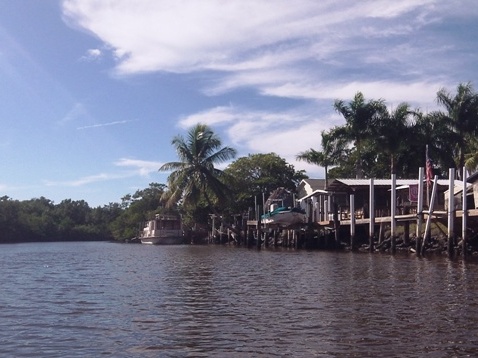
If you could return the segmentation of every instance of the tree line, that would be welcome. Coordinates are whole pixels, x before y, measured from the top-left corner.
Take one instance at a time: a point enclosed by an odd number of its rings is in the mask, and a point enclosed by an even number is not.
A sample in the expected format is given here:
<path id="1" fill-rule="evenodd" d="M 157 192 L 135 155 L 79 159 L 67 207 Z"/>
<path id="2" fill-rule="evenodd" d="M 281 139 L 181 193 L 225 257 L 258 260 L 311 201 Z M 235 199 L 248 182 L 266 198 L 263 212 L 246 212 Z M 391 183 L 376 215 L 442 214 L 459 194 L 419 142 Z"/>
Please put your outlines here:
<path id="1" fill-rule="evenodd" d="M 142 223 L 157 213 L 175 212 L 181 214 L 187 231 L 199 231 L 207 227 L 212 213 L 226 219 L 236 215 L 247 215 L 256 202 L 280 187 L 293 193 L 302 179 L 307 178 L 306 172 L 299 170 L 275 153 L 253 154 L 236 159 L 236 149 L 222 146 L 221 138 L 208 126 L 200 123 L 190 129 L 185 136 L 177 135 L 170 141 L 178 155 L 178 160 L 164 164 L 159 170 L 170 172 L 166 184 L 151 183 L 149 187 L 124 196 L 119 203 L 111 203 L 102 207 L 92 208 L 84 201 L 65 200 L 57 204 L 43 197 L 24 201 L 17 201 L 5 196 L 0 198 L 0 242 L 75 240 L 125 240 L 137 236 Z M 446 176 L 449 168 L 466 166 L 470 172 L 476 171 L 478 164 L 478 96 L 470 83 L 458 84 L 455 95 L 441 88 L 437 93 L 437 103 L 445 109 L 426 114 L 404 102 L 389 110 L 384 99 L 368 100 L 359 91 L 351 101 L 336 100 L 332 106 L 345 118 L 345 124 L 320 133 L 319 149 L 312 148 L 297 154 L 297 158 L 325 168 L 326 178 L 387 178 L 394 172 L 400 178 L 413 178 L 425 164 L 425 147 L 435 164 L 435 174 Z M 231 162 L 224 170 L 217 169 L 220 163 Z"/>
<path id="2" fill-rule="evenodd" d="M 436 175 L 446 176 L 449 168 L 460 169 L 464 167 L 472 174 L 478 167 L 478 95 L 474 90 L 472 84 L 468 82 L 459 84 L 454 95 L 443 87 L 436 93 L 436 101 L 441 109 L 426 113 L 419 109 L 413 109 L 406 101 L 389 110 L 384 99 L 372 99 L 367 101 L 362 93 L 358 92 L 350 102 L 339 100 L 334 101 L 334 109 L 346 119 L 344 125 L 334 127 L 321 133 L 321 148 L 317 149 L 312 148 L 297 155 L 297 159 L 306 161 L 324 167 L 328 176 L 336 178 L 389 178 L 391 173 L 396 174 L 398 178 L 409 178 L 417 176 L 418 168 L 425 166 L 426 149 L 428 146 L 428 156 L 433 162 Z M 460 176 L 461 170 L 456 170 Z"/>
<path id="3" fill-rule="evenodd" d="M 293 191 L 302 178 L 306 177 L 303 172 L 297 171 L 281 157 L 274 153 L 267 154 L 255 154 L 242 158 L 229 165 L 226 171 L 231 174 L 224 174 L 224 198 L 237 199 L 220 201 L 214 193 L 208 200 L 201 194 L 195 198 L 182 195 L 172 200 L 174 185 L 150 183 L 148 188 L 138 190 L 133 194 L 127 194 L 121 198 L 121 202 L 91 208 L 85 200 L 74 201 L 70 199 L 64 200 L 57 204 L 44 197 L 21 201 L 6 196 L 0 197 L 0 243 L 14 242 L 61 241 L 85 241 L 108 240 L 124 241 L 136 237 L 146 221 L 150 219 L 157 213 L 178 213 L 182 216 L 186 231 L 195 234 L 204 235 L 210 219 L 209 213 L 218 213 L 226 215 L 245 211 L 253 206 L 255 193 L 267 193 L 282 185 Z M 185 188 L 193 193 L 198 189 Z M 225 180 L 226 176 L 233 181 Z M 233 191 L 228 188 L 235 186 Z M 194 186 L 194 182 L 188 184 Z"/>

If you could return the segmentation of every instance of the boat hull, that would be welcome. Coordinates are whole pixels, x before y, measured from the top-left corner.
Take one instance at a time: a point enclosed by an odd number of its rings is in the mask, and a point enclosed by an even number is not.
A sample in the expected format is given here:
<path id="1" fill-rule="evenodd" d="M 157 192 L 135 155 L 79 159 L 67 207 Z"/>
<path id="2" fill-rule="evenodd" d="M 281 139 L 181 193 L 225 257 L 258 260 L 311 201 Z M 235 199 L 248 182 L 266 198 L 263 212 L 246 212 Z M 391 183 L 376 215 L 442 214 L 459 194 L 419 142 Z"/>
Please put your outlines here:
<path id="1" fill-rule="evenodd" d="M 141 242 L 142 244 L 155 245 L 178 245 L 183 243 L 183 239 L 182 235 L 178 234 L 178 236 L 164 237 L 143 237 L 141 238 Z"/>
<path id="2" fill-rule="evenodd" d="M 276 213 L 262 216 L 262 223 L 283 226 L 285 227 L 303 223 L 305 222 L 306 218 L 305 214 L 295 211 L 285 211 Z"/>

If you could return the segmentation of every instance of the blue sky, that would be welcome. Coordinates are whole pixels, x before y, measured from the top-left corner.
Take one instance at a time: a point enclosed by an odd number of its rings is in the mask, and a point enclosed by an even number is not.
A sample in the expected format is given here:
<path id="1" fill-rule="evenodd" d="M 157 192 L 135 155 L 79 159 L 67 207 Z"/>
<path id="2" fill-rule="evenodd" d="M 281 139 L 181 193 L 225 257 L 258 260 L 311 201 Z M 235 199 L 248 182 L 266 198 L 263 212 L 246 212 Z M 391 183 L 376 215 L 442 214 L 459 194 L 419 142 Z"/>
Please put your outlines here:
<path id="1" fill-rule="evenodd" d="M 458 83 L 471 81 L 478 88 L 478 7 L 475 1 L 407 0 L 400 1 L 362 0 L 295 0 L 292 6 L 289 0 L 114 0 L 0 0 L 0 195 L 22 200 L 43 196 L 57 203 L 64 199 L 85 200 L 92 206 L 102 206 L 147 187 L 152 182 L 166 183 L 167 174 L 156 171 L 164 163 L 178 159 L 170 143 L 174 135 L 185 134 L 189 127 L 199 122 L 209 124 L 226 145 L 236 148 L 240 157 L 255 153 L 276 153 L 313 178 L 323 178 L 324 169 L 294 160 L 297 153 L 311 148 L 320 149 L 320 132 L 345 122 L 332 108 L 334 99 L 350 100 L 358 90 L 368 99 L 384 98 L 390 107 L 405 101 L 425 111 L 436 109 L 435 94 L 442 86 L 453 93 Z"/>

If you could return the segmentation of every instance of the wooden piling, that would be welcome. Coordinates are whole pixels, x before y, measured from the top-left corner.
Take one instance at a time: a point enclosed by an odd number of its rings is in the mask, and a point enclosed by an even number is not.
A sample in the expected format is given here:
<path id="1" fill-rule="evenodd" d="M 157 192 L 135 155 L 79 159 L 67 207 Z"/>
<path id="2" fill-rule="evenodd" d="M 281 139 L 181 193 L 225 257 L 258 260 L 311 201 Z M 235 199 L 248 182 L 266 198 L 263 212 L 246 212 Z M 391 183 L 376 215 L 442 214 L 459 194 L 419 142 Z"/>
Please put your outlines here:
<path id="1" fill-rule="evenodd" d="M 351 194 L 350 197 L 350 213 L 351 217 L 350 234 L 350 245 L 352 251 L 354 249 L 355 231 L 356 220 L 355 215 L 355 205 L 354 194 Z"/>
<path id="2" fill-rule="evenodd" d="M 335 249 L 338 249 L 340 245 L 340 236 L 339 238 L 340 230 L 340 223 L 338 215 L 338 207 L 336 202 L 334 199 L 333 206 L 334 209 L 333 212 L 334 232 L 335 236 L 335 240 L 334 245 Z"/>
<path id="3" fill-rule="evenodd" d="M 374 235 L 375 215 L 374 194 L 374 179 L 372 178 L 370 179 L 369 200 L 369 205 L 370 211 L 369 218 L 370 216 L 369 233 L 369 251 L 372 252 L 374 251 Z"/>
<path id="4" fill-rule="evenodd" d="M 257 241 L 256 245 L 258 249 L 260 249 L 262 244 L 262 234 L 261 225 L 262 225 L 261 221 L 260 206 L 257 206 L 256 209 L 257 223 L 256 227 L 257 233 Z"/>
<path id="5" fill-rule="evenodd" d="M 462 254 L 464 258 L 466 256 L 467 236 L 467 231 L 466 233 L 467 225 L 468 212 L 467 207 L 467 173 L 466 168 L 463 168 L 463 173 L 462 177 L 463 181 L 462 204 L 462 209 L 463 213 L 462 218 Z"/>
<path id="6" fill-rule="evenodd" d="M 390 240 L 391 238 L 391 252 L 394 253 L 396 249 L 396 208 L 397 204 L 396 195 L 396 174 L 392 174 L 391 177 L 391 224 L 390 231 L 391 229 L 390 236 L 391 234 Z"/>
<path id="7" fill-rule="evenodd" d="M 424 200 L 423 195 L 424 189 L 423 185 L 424 173 L 424 168 L 420 166 L 419 170 L 418 183 L 417 214 L 416 237 L 416 246 L 415 250 L 417 255 L 420 255 L 421 251 L 422 237 L 423 211 L 423 206 Z"/>
<path id="8" fill-rule="evenodd" d="M 431 221 L 433 213 L 434 204 L 436 196 L 437 189 L 438 183 L 437 184 L 438 178 L 437 174 L 434 177 L 434 183 L 432 191 L 431 199 L 430 201 L 428 214 L 425 231 L 424 237 L 422 242 L 421 251 L 421 255 L 423 256 L 425 252 L 426 248 L 426 244 L 430 234 L 431 225 Z"/>
<path id="9" fill-rule="evenodd" d="M 449 187 L 448 210 L 447 215 L 448 223 L 448 254 L 451 255 L 453 254 L 454 246 L 454 225 L 455 215 L 454 192 L 454 185 L 455 169 L 450 167 L 449 172 Z"/>

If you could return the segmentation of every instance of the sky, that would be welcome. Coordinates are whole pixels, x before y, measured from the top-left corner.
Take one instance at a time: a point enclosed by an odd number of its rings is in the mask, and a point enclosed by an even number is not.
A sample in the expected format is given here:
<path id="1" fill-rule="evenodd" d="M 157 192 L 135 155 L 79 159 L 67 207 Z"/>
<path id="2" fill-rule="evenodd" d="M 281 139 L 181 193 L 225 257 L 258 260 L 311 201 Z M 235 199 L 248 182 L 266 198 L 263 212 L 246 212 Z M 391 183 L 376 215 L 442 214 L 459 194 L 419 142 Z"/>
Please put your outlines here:
<path id="1" fill-rule="evenodd" d="M 237 149 L 237 158 L 258 153 L 275 153 L 312 178 L 324 178 L 324 168 L 295 160 L 297 154 L 311 148 L 321 150 L 320 132 L 346 122 L 333 108 L 335 98 L 349 102 L 359 90 L 368 99 L 384 99 L 390 109 L 404 101 L 425 112 L 439 108 L 435 101 L 437 90 L 444 88 L 454 94 L 458 83 L 471 82 L 478 89 L 478 5 L 475 0 L 389 0 L 227 0 L 0 0 L 0 195 L 20 200 L 44 197 L 57 204 L 65 199 L 84 200 L 93 207 L 121 201 L 124 196 L 148 187 L 150 183 L 167 183 L 168 172 L 157 172 L 163 163 L 178 160 L 171 142 L 174 136 L 185 135 L 190 127 L 198 123 L 208 124 L 227 146 Z"/>

